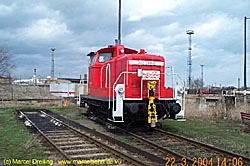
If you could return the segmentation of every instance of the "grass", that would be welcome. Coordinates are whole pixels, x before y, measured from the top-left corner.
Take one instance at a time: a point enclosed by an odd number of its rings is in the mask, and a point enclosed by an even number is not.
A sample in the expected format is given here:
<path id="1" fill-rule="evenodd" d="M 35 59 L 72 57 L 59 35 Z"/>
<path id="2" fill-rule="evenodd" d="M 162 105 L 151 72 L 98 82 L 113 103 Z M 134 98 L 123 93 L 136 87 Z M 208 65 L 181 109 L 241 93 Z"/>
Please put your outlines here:
<path id="1" fill-rule="evenodd" d="M 221 114 L 216 110 L 212 110 L 211 114 L 201 115 L 201 111 L 197 111 L 197 115 L 194 115 L 193 111 L 189 113 L 185 122 L 176 121 L 168 119 L 163 121 L 163 128 L 169 131 L 190 137 L 199 140 L 203 142 L 209 143 L 222 148 L 250 157 L 250 134 L 242 132 L 243 125 L 240 120 L 234 119 L 236 120 L 223 120 Z M 43 153 L 43 149 L 36 142 L 36 138 L 30 134 L 22 122 L 16 120 L 14 113 L 14 108 L 5 109 L 1 108 L 0 113 L 0 166 L 3 159 L 8 158 L 17 158 L 21 159 L 38 158 L 44 158 Z M 46 108 L 58 114 L 78 122 L 87 118 L 83 114 L 84 110 L 83 108 L 79 108 L 75 106 L 70 106 L 66 108 L 58 107 L 52 107 L 54 108 L 46 107 Z M 126 142 L 128 140 L 121 140 Z M 39 109 L 39 106 L 35 107 Z"/>
<path id="2" fill-rule="evenodd" d="M 242 125 L 241 121 L 233 120 L 224 120 L 220 118 L 219 113 L 216 116 L 212 115 L 207 118 L 202 118 L 195 116 L 190 116 L 189 114 L 188 120 L 184 122 L 176 121 L 168 119 L 163 121 L 163 128 L 169 131 L 180 134 L 185 135 L 192 138 L 197 139 L 203 142 L 209 143 L 222 148 L 238 153 L 240 153 L 249 157 L 250 157 L 250 134 L 242 132 L 243 125 Z M 53 112 L 68 118 L 75 121 L 79 122 L 87 118 L 83 114 L 83 108 L 79 108 L 75 106 L 70 106 L 66 108 L 59 107 L 61 108 L 54 108 L 48 109 Z M 125 142 L 128 140 L 120 140 Z"/>
<path id="3" fill-rule="evenodd" d="M 47 159 L 46 155 L 43 154 L 44 150 L 38 143 L 36 137 L 30 133 L 21 121 L 17 120 L 15 113 L 15 109 L 39 109 L 39 106 L 20 106 L 19 108 L 15 107 L 9 108 L 0 108 L 0 161 L 0 165 L 4 164 L 3 163 L 4 159 L 19 159 L 23 160 L 40 159 Z M 55 107 L 51 108 L 46 108 L 60 115 L 64 115 L 64 116 L 72 119 L 77 121 L 86 118 L 82 114 L 82 109 L 77 109 L 77 107 L 69 107 L 65 108 L 59 107 Z M 43 165 L 42 163 L 38 165 Z"/>
<path id="4" fill-rule="evenodd" d="M 118 136 L 115 138 L 119 141 L 126 143 L 130 143 L 130 140 L 122 136 Z"/>
<path id="5" fill-rule="evenodd" d="M 189 137 L 197 139 L 203 142 L 209 143 L 222 148 L 228 150 L 245 155 L 249 157 L 250 157 L 250 134 L 242 132 L 243 125 L 239 122 L 234 121 L 230 120 L 221 120 L 213 121 L 196 118 L 188 118 L 185 122 L 170 120 L 164 120 L 163 123 L 163 127 L 165 130 L 180 134 Z"/>
<path id="6" fill-rule="evenodd" d="M 2 109 L 4 108 L 0 109 L 0 162 L 0 166 L 4 159 L 45 159 L 46 156 L 44 156 L 42 147 L 38 144 L 35 136 L 29 133 L 29 132 L 21 121 L 18 121 L 15 116 L 15 110 L 13 109 Z"/>
<path id="7" fill-rule="evenodd" d="M 250 134 L 242 132 L 243 125 L 240 120 L 225 119 L 227 120 L 221 119 L 219 112 L 218 115 L 205 116 L 202 118 L 197 116 L 193 116 L 189 115 L 188 120 L 184 122 L 171 120 L 169 119 L 163 121 L 163 128 L 169 131 L 190 137 L 199 140 L 203 142 L 209 143 L 227 150 L 242 154 L 246 156 L 250 157 Z M 83 110 L 82 108 L 72 107 L 66 108 L 54 108 L 50 110 L 56 113 L 64 116 L 71 119 L 79 122 L 87 117 L 82 114 Z M 121 141 L 126 142 L 129 140 L 122 138 L 117 138 Z"/>
<path id="8" fill-rule="evenodd" d="M 48 109 L 51 111 L 61 116 L 63 116 L 68 118 L 72 120 L 78 121 L 81 120 L 86 119 L 86 116 L 83 115 L 83 108 L 81 108 L 74 106 L 68 106 L 70 107 L 62 108 L 54 108 Z"/>

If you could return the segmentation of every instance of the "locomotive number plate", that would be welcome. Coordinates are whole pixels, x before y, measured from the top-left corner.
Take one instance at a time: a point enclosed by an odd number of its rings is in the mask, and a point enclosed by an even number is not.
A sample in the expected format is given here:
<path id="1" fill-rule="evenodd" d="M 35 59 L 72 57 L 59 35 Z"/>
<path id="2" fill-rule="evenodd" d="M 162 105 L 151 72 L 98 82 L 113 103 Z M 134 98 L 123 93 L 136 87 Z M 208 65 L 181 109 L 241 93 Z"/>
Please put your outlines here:
<path id="1" fill-rule="evenodd" d="M 129 65 L 139 65 L 154 66 L 164 66 L 164 62 L 158 61 L 152 61 L 138 60 L 129 60 Z"/>
<path id="2" fill-rule="evenodd" d="M 142 80 L 159 80 L 160 78 L 160 71 L 150 70 L 143 70 L 142 73 Z"/>

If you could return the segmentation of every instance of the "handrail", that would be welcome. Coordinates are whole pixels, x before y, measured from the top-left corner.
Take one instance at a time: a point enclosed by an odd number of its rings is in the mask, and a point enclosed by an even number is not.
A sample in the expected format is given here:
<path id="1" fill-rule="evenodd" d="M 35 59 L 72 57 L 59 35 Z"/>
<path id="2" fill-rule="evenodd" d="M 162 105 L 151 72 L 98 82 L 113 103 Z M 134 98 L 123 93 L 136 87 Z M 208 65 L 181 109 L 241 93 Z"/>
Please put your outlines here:
<path id="1" fill-rule="evenodd" d="M 183 81 L 182 83 L 182 79 L 178 73 L 174 73 L 173 67 L 171 67 L 171 69 L 172 73 L 169 74 L 165 72 L 166 73 L 160 73 L 164 75 L 164 82 L 166 81 L 165 78 L 166 75 L 172 75 L 172 81 L 173 95 L 173 99 L 175 96 L 175 88 L 174 90 L 175 84 L 174 85 L 175 76 L 177 76 L 180 80 L 182 85 L 184 86 Z M 115 90 L 115 86 L 120 79 L 123 74 L 135 74 L 138 72 L 132 72 L 124 71 L 123 73 L 122 71 L 116 79 L 114 83 L 112 88 L 112 92 L 113 96 L 112 95 L 113 100 L 112 104 L 113 103 L 112 111 L 116 111 L 114 109 L 114 102 L 115 96 L 114 94 Z M 161 99 L 161 97 L 160 88 L 158 88 L 159 92 L 159 99 Z M 126 76 L 124 78 L 124 84 L 127 81 Z M 142 79 L 141 81 L 141 96 L 142 94 Z M 109 95 L 109 110 L 110 108 L 110 94 Z M 159 84 L 158 86 L 160 87 L 160 82 L 159 80 Z M 110 91 L 108 92 L 110 93 Z M 107 71 L 107 68 L 106 69 Z M 165 88 L 165 85 L 164 86 Z"/>
<path id="2" fill-rule="evenodd" d="M 100 82 L 101 88 L 103 88 L 102 83 L 102 72 L 104 67 L 106 66 L 106 78 L 105 87 L 107 87 L 107 67 L 109 70 L 109 85 L 110 83 L 110 64 L 109 63 L 104 65 L 101 67 L 101 75 Z"/>
<path id="3" fill-rule="evenodd" d="M 166 75 L 165 74 L 164 79 L 166 82 L 166 76 L 167 74 L 168 75 L 166 71 L 168 67 L 169 69 L 170 67 L 171 73 L 170 75 L 172 75 L 172 89 L 175 89 L 174 82 L 174 70 L 173 66 L 167 66 L 166 65 L 165 70 Z M 175 95 L 174 90 L 173 92 L 173 98 Z M 165 88 L 165 85 L 164 86 Z"/>
<path id="4" fill-rule="evenodd" d="M 113 104 L 112 111 L 114 111 L 114 96 L 115 86 L 120 78 L 123 74 L 135 74 L 138 72 L 129 72 L 125 71 L 127 72 L 121 72 L 114 83 L 113 86 L 112 93 L 113 91 Z M 125 77 L 124 80 L 125 82 Z M 110 101 L 110 98 L 109 99 Z"/>
<path id="5" fill-rule="evenodd" d="M 102 71 L 104 67 L 105 66 L 107 65 L 103 65 L 101 69 L 101 77 L 100 81 L 101 87 L 102 89 Z"/>
<path id="6" fill-rule="evenodd" d="M 102 73 L 104 66 L 105 66 L 107 65 L 103 65 L 101 68 L 101 74 L 100 83 L 102 89 Z"/>
<path id="7" fill-rule="evenodd" d="M 107 64 L 106 69 L 106 83 L 105 87 L 107 87 L 107 70 L 109 70 L 109 82 L 108 84 L 109 86 L 108 85 L 109 90 L 108 88 L 109 100 L 109 105 L 108 109 L 110 109 L 110 85 L 110 81 L 111 83 L 110 78 L 110 64 Z"/>
<path id="8" fill-rule="evenodd" d="M 109 84 L 108 84 L 110 88 L 110 64 L 107 64 L 106 67 L 106 79 L 105 86 L 107 89 L 107 69 L 109 72 Z"/>
<path id="9" fill-rule="evenodd" d="M 111 82 L 110 77 L 110 64 L 109 63 L 104 65 L 101 67 L 101 75 L 100 82 L 101 88 L 103 88 L 102 83 L 102 72 L 105 66 L 106 66 L 106 70 L 105 68 L 106 72 L 106 77 L 105 84 L 105 88 L 109 88 L 108 90 L 109 96 L 109 105 L 108 109 L 110 109 L 110 83 Z M 109 73 L 109 83 L 108 84 L 109 86 L 107 87 L 107 70 Z"/>

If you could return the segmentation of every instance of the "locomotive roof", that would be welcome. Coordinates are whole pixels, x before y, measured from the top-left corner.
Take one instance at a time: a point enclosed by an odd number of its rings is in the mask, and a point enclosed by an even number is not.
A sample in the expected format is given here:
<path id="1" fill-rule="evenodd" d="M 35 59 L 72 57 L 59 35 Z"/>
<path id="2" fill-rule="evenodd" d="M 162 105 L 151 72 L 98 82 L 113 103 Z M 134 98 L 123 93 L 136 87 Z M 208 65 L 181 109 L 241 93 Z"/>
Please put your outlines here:
<path id="1" fill-rule="evenodd" d="M 124 45 L 115 45 L 113 46 L 107 46 L 109 47 L 99 49 L 97 52 L 112 52 L 117 49 L 117 50 L 120 49 L 120 50 L 123 49 L 125 54 L 136 54 L 139 52 L 134 49 L 124 47 Z M 92 56 L 96 54 L 96 52 L 90 52 L 90 53 L 86 55 L 88 56 Z"/>
<path id="2" fill-rule="evenodd" d="M 124 53 L 127 54 L 137 53 L 139 52 L 134 49 L 124 47 L 124 45 L 113 45 L 115 46 L 112 45 L 105 48 L 101 48 L 103 49 L 98 50 L 98 52 L 105 52 L 114 51 L 116 49 L 124 49 Z"/>

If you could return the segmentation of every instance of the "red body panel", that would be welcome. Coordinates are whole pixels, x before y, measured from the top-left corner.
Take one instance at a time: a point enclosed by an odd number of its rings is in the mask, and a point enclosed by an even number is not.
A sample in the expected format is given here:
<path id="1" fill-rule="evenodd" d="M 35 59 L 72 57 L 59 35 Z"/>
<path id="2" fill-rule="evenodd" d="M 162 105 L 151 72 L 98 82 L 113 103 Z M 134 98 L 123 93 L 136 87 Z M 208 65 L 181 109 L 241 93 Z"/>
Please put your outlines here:
<path id="1" fill-rule="evenodd" d="M 89 66 L 89 77 L 88 95 L 97 97 L 106 98 L 111 98 L 116 95 L 113 89 L 117 84 L 125 84 L 125 98 L 132 100 L 142 98 L 148 98 L 148 94 L 147 83 L 151 79 L 142 80 L 142 76 L 138 76 L 138 69 L 141 69 L 143 71 L 159 71 L 160 75 L 159 80 L 154 80 L 158 83 L 156 85 L 155 98 L 173 98 L 173 88 L 164 88 L 165 82 L 165 62 L 164 57 L 158 55 L 146 54 L 144 50 L 140 50 L 140 52 L 130 49 L 126 48 L 122 45 L 115 45 L 115 46 L 99 50 L 96 54 L 91 56 L 92 60 L 92 65 Z M 111 57 L 109 53 L 113 53 Z M 102 57 L 104 54 L 104 62 Z M 148 62 L 150 64 L 144 64 Z"/>

